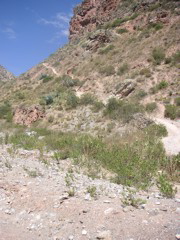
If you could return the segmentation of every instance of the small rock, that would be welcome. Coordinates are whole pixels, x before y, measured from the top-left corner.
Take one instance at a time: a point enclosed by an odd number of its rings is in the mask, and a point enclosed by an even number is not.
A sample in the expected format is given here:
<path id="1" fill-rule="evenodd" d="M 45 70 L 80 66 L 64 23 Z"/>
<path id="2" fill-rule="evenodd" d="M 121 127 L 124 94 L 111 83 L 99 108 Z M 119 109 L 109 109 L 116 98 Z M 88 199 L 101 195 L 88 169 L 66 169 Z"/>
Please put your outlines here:
<path id="1" fill-rule="evenodd" d="M 148 221 L 147 220 L 143 220 L 142 223 L 144 224 L 148 224 Z"/>
<path id="2" fill-rule="evenodd" d="M 176 211 L 176 213 L 180 213 L 180 208 L 177 208 Z"/>
<path id="3" fill-rule="evenodd" d="M 91 199 L 91 197 L 89 193 L 87 195 L 86 193 L 85 199 L 86 201 L 90 201 Z"/>
<path id="4" fill-rule="evenodd" d="M 109 208 L 103 212 L 105 213 L 103 214 L 107 215 L 113 213 L 114 209 L 113 208 Z"/>
<path id="5" fill-rule="evenodd" d="M 82 235 L 87 235 L 87 231 L 86 230 L 82 230 Z"/>
<path id="6" fill-rule="evenodd" d="M 98 234 L 96 238 L 100 240 L 112 240 L 111 233 L 109 230 L 108 231 L 104 231 L 99 233 Z"/>
<path id="7" fill-rule="evenodd" d="M 176 234 L 176 239 L 180 240 L 180 234 Z"/>
<path id="8" fill-rule="evenodd" d="M 180 199 L 178 198 L 177 198 L 174 200 L 178 203 L 180 203 Z"/>
<path id="9" fill-rule="evenodd" d="M 70 235 L 69 238 L 69 240 L 74 240 L 74 236 L 72 235 Z"/>
<path id="10" fill-rule="evenodd" d="M 154 203 L 157 205 L 158 205 L 162 204 L 159 202 Z"/>
<path id="11" fill-rule="evenodd" d="M 108 203 L 108 204 L 112 202 L 108 200 L 104 200 L 104 203 Z"/>

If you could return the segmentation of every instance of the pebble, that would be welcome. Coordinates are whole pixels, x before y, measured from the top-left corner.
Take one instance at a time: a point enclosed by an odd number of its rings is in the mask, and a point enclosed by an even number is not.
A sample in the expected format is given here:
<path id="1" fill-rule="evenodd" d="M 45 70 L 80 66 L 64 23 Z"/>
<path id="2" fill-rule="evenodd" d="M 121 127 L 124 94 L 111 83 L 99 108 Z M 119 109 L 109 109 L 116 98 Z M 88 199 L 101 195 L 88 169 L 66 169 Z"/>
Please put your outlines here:
<path id="1" fill-rule="evenodd" d="M 159 202 L 154 203 L 157 205 L 158 205 L 162 204 Z"/>
<path id="2" fill-rule="evenodd" d="M 179 240 L 180 240 L 180 234 L 176 234 L 176 239 Z"/>
<path id="3" fill-rule="evenodd" d="M 178 198 L 177 198 L 174 200 L 178 203 L 180 203 L 180 199 Z"/>
<path id="4" fill-rule="evenodd" d="M 115 210 L 113 208 L 109 208 L 105 210 L 104 213 L 106 215 L 110 214 Z"/>
<path id="5" fill-rule="evenodd" d="M 108 229 L 107 231 L 105 231 L 99 232 L 96 238 L 100 240 L 112 240 L 111 233 Z"/>
<path id="6" fill-rule="evenodd" d="M 86 230 L 82 230 L 82 235 L 87 235 L 87 231 Z"/>
<path id="7" fill-rule="evenodd" d="M 70 235 L 69 238 L 69 240 L 74 240 L 74 236 L 72 235 Z"/>

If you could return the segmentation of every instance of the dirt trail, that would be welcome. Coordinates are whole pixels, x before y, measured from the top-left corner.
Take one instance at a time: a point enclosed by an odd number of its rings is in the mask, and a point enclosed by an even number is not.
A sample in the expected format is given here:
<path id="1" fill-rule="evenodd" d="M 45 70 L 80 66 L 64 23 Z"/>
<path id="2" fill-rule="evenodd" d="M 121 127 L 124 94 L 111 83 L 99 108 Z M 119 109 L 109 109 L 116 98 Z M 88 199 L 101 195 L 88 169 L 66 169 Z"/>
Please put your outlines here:
<path id="1" fill-rule="evenodd" d="M 47 69 L 51 69 L 53 73 L 57 76 L 59 76 L 59 75 L 56 70 L 56 69 L 51 66 L 50 67 L 47 63 L 43 63 L 43 67 L 44 65 Z"/>
<path id="2" fill-rule="evenodd" d="M 180 151 L 180 122 L 168 119 L 162 118 L 154 118 L 154 120 L 156 123 L 163 124 L 166 128 L 168 132 L 168 136 L 162 139 L 165 149 L 168 155 L 177 155 Z"/>

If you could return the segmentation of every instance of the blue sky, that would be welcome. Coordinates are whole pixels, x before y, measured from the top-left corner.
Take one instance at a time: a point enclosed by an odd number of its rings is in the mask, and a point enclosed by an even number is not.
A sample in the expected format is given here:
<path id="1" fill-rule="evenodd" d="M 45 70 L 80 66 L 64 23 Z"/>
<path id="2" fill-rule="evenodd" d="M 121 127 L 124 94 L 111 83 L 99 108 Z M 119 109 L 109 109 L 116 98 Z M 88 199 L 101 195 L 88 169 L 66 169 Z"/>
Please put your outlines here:
<path id="1" fill-rule="evenodd" d="M 1 0 L 0 27 L 0 65 L 2 65 L 15 74 L 18 75 L 26 71 L 49 56 L 68 41 L 68 24 L 72 14 L 72 8 L 83 0 Z"/>

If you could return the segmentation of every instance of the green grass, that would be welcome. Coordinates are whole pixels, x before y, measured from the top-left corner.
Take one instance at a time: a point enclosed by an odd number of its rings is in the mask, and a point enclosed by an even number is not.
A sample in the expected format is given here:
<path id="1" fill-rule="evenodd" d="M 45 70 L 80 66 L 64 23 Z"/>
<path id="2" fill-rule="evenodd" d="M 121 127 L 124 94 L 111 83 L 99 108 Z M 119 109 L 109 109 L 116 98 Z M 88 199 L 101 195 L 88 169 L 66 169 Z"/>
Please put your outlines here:
<path id="1" fill-rule="evenodd" d="M 111 45 L 108 46 L 99 50 L 99 54 L 106 54 L 111 51 L 115 48 L 115 46 L 111 44 Z"/>
<path id="2" fill-rule="evenodd" d="M 112 65 L 108 65 L 104 67 L 102 67 L 99 69 L 99 73 L 106 76 L 110 76 L 115 74 L 116 73 L 115 69 Z"/>
<path id="3" fill-rule="evenodd" d="M 120 120 L 127 123 L 128 122 L 130 122 L 132 118 L 135 113 L 143 112 L 143 108 L 140 104 L 133 102 L 127 102 L 123 100 L 118 100 L 114 98 L 110 98 L 112 99 L 109 99 L 107 106 L 106 104 L 106 108 L 104 111 L 104 115 L 107 116 L 112 119 Z"/>
<path id="4" fill-rule="evenodd" d="M 117 75 L 121 76 L 128 72 L 129 68 L 129 65 L 126 63 L 123 64 L 118 68 Z"/>
<path id="5" fill-rule="evenodd" d="M 122 29 L 118 29 L 116 32 L 119 34 L 127 33 L 129 31 L 125 28 L 120 28 Z"/>
<path id="6" fill-rule="evenodd" d="M 178 107 L 175 105 L 174 105 L 168 104 L 170 105 L 166 105 L 165 108 L 165 115 L 164 113 L 165 117 L 169 118 L 173 120 L 179 117 L 180 117 L 180 107 Z"/>
<path id="7" fill-rule="evenodd" d="M 123 138 L 112 142 L 106 141 L 99 137 L 93 137 L 89 135 L 56 132 L 37 129 L 37 134 L 30 136 L 26 135 L 23 129 L 17 129 L 15 133 L 9 138 L 9 143 L 11 143 L 15 146 L 24 148 L 29 150 L 34 149 L 46 149 L 46 151 L 54 150 L 56 154 L 53 159 L 57 162 L 63 159 L 70 158 L 74 159 L 74 164 L 78 164 L 88 169 L 88 172 L 95 172 L 100 166 L 115 174 L 113 181 L 129 186 L 134 186 L 142 188 L 146 188 L 150 185 L 158 170 L 162 168 L 165 170 L 170 168 L 170 162 L 166 161 L 165 153 L 160 139 L 161 137 L 166 135 L 167 133 L 166 129 L 160 125 L 151 125 L 143 130 L 138 130 L 137 132 L 133 132 L 128 136 L 129 140 Z M 39 140 L 39 136 L 44 136 L 45 137 Z M 178 166 L 174 164 L 175 170 Z"/>
<path id="8" fill-rule="evenodd" d="M 166 56 L 165 53 L 164 49 L 160 47 L 156 47 L 158 48 L 154 48 L 152 52 L 152 56 L 155 64 L 158 65 L 159 65 L 164 61 Z"/>

